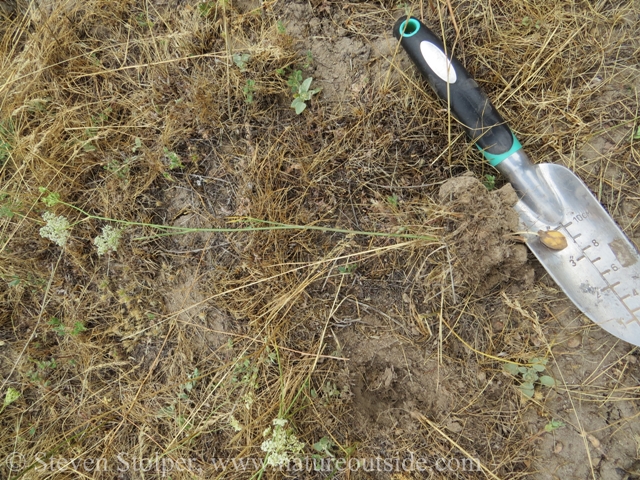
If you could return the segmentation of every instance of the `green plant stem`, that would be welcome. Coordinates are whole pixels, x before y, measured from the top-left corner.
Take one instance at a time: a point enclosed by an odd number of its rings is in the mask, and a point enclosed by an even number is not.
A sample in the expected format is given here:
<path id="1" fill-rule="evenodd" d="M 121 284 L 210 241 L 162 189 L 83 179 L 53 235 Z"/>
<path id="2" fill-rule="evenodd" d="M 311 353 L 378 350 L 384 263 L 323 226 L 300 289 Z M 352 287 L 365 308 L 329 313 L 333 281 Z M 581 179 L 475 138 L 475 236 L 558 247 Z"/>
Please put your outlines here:
<path id="1" fill-rule="evenodd" d="M 257 219 L 250 217 L 239 218 L 238 221 L 243 221 L 259 223 L 267 225 L 263 227 L 231 227 L 209 228 L 193 228 L 135 222 L 93 215 L 74 205 L 61 201 L 59 203 L 69 207 L 85 215 L 86 220 L 97 220 L 122 224 L 132 226 L 138 226 L 152 228 L 158 230 L 164 230 L 168 232 L 146 237 L 137 237 L 133 240 L 145 240 L 164 236 L 179 235 L 191 233 L 228 233 L 262 231 L 283 230 L 314 230 L 318 231 L 379 237 L 425 240 L 433 242 L 438 241 L 436 237 L 424 235 L 395 233 L 361 231 L 331 227 L 327 227 L 312 225 L 296 225 Z"/>

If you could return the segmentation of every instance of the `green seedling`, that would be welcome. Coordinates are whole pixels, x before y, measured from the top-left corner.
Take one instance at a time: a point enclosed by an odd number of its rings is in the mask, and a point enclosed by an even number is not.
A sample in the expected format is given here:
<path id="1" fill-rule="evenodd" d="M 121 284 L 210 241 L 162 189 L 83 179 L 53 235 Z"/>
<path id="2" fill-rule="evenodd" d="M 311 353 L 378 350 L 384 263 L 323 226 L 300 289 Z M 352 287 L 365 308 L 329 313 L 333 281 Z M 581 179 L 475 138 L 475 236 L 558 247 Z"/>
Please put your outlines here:
<path id="1" fill-rule="evenodd" d="M 232 56 L 233 61 L 242 73 L 243 72 L 247 70 L 246 66 L 250 58 L 250 55 L 246 53 L 243 54 L 237 53 Z"/>
<path id="2" fill-rule="evenodd" d="M 334 446 L 335 448 L 335 444 L 329 437 L 323 437 L 317 442 L 312 445 L 313 449 L 319 454 L 313 456 L 319 458 L 334 457 L 334 455 L 331 451 Z"/>
<path id="3" fill-rule="evenodd" d="M 187 400 L 189 397 L 189 395 L 195 386 L 200 375 L 199 369 L 195 368 L 193 372 L 188 375 L 188 381 L 184 384 L 179 387 L 181 391 L 179 395 L 180 399 Z"/>
<path id="4" fill-rule="evenodd" d="M 27 376 L 30 382 L 34 384 L 38 384 L 45 387 L 49 386 L 50 381 L 45 379 L 53 369 L 57 369 L 57 362 L 53 357 L 51 360 L 41 361 L 34 360 L 36 365 L 36 369 L 27 372 Z"/>
<path id="5" fill-rule="evenodd" d="M 146 15 L 144 13 L 140 12 L 135 17 L 136 21 L 140 27 L 149 27 L 149 28 L 153 27 L 154 23 L 150 21 Z"/>
<path id="6" fill-rule="evenodd" d="M 172 418 L 180 428 L 191 429 L 193 426 L 186 416 L 182 412 L 183 408 L 177 406 L 182 401 L 184 402 L 189 400 L 190 395 L 196 384 L 200 376 L 199 368 L 195 368 L 193 372 L 187 376 L 187 381 L 179 386 L 179 392 L 177 398 L 173 399 L 170 404 L 161 408 L 157 414 L 158 418 Z"/>
<path id="7" fill-rule="evenodd" d="M 0 218 L 4 217 L 8 218 L 12 218 L 19 213 L 20 208 L 20 204 L 12 199 L 8 194 L 0 193 Z"/>
<path id="8" fill-rule="evenodd" d="M 76 336 L 83 332 L 87 330 L 83 323 L 79 321 L 75 322 L 73 328 L 68 328 L 63 324 L 61 320 L 56 317 L 52 317 L 49 321 L 49 325 L 51 326 L 53 331 L 59 336 L 63 337 L 67 335 Z"/>
<path id="9" fill-rule="evenodd" d="M 555 430 L 565 426 L 564 422 L 557 420 L 553 419 L 547 423 L 543 429 L 547 432 L 551 432 L 555 431 Z"/>
<path id="10" fill-rule="evenodd" d="M 255 81 L 250 79 L 247 79 L 245 86 L 243 88 L 243 93 L 245 98 L 245 102 L 248 104 L 252 103 L 254 99 L 255 87 Z"/>
<path id="11" fill-rule="evenodd" d="M 495 182 L 496 178 L 494 175 L 486 174 L 483 183 L 485 187 L 486 187 L 488 191 L 491 191 L 495 189 Z"/>
<path id="12" fill-rule="evenodd" d="M 307 50 L 306 55 L 305 61 L 302 67 L 305 70 L 309 69 L 311 67 L 313 60 L 313 55 L 311 50 Z"/>
<path id="13" fill-rule="evenodd" d="M 540 29 L 541 25 L 541 24 L 540 20 L 536 20 L 534 25 L 533 21 L 530 17 L 526 16 L 522 19 L 522 22 L 521 22 L 523 26 L 527 27 L 533 24 L 533 25 L 536 29 Z"/>
<path id="14" fill-rule="evenodd" d="M 9 387 L 5 395 L 4 402 L 3 400 L 3 405 L 0 409 L 0 414 L 5 410 L 7 406 L 8 406 L 17 400 L 20 396 L 20 392 L 15 389 L 11 387 Z"/>
<path id="15" fill-rule="evenodd" d="M 181 162 L 179 157 L 175 152 L 167 150 L 169 149 L 165 147 L 164 147 L 164 151 L 163 149 L 165 155 L 169 161 L 169 169 L 172 170 L 179 168 L 183 168 L 184 166 Z"/>
<path id="16" fill-rule="evenodd" d="M 394 208 L 397 208 L 399 204 L 399 199 L 397 195 L 395 194 L 386 197 L 387 203 Z"/>
<path id="17" fill-rule="evenodd" d="M 201 17 L 207 17 L 215 5 L 215 1 L 204 1 L 204 2 L 198 4 L 198 10 Z"/>
<path id="18" fill-rule="evenodd" d="M 341 274 L 345 275 L 350 274 L 356 271 L 358 265 L 357 263 L 353 263 L 351 264 L 340 266 L 338 268 L 338 272 Z"/>
<path id="19" fill-rule="evenodd" d="M 309 90 L 313 80 L 312 76 L 302 80 L 302 74 L 301 70 L 294 70 L 288 78 L 288 84 L 292 89 L 294 95 L 294 99 L 291 105 L 299 116 L 307 107 L 306 102 L 310 100 L 313 96 L 321 91 L 321 88 Z"/>
<path id="20" fill-rule="evenodd" d="M 640 125 L 639 125 L 636 130 L 634 134 L 633 132 L 632 139 L 635 140 L 640 140 Z M 1 147 L 0 150 L 0 161 L 2 161 L 1 152 Z"/>
<path id="21" fill-rule="evenodd" d="M 130 169 L 129 164 L 131 159 L 127 158 L 122 161 L 115 159 L 111 159 L 103 168 L 112 174 L 116 176 L 121 180 L 126 180 Z"/>
<path id="22" fill-rule="evenodd" d="M 504 365 L 503 368 L 506 372 L 516 377 L 521 376 L 522 382 L 520 386 L 518 387 L 525 397 L 532 398 L 534 394 L 535 385 L 538 381 L 542 385 L 552 387 L 556 385 L 555 381 L 551 376 L 545 375 L 539 375 L 546 369 L 547 359 L 543 358 L 533 358 L 531 361 L 531 366 L 527 367 L 509 363 Z"/>
<path id="23" fill-rule="evenodd" d="M 277 30 L 279 34 L 285 34 L 286 32 L 286 28 L 283 22 L 279 20 L 276 25 L 277 25 Z"/>

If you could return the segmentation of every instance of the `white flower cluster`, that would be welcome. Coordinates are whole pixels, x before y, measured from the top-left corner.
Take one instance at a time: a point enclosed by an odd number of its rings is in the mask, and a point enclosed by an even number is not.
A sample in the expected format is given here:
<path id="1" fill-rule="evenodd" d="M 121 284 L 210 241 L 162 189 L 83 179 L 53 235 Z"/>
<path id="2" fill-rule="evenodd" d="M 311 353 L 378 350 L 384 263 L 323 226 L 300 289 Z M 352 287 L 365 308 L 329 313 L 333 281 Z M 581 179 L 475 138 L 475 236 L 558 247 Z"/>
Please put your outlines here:
<path id="1" fill-rule="evenodd" d="M 41 237 L 49 239 L 58 245 L 62 247 L 66 244 L 71 234 L 69 221 L 63 216 L 57 216 L 50 212 L 45 212 L 42 216 L 46 223 L 47 224 L 38 231 Z"/>
<path id="2" fill-rule="evenodd" d="M 122 229 L 116 229 L 108 225 L 103 227 L 102 234 L 94 239 L 94 243 L 97 247 L 99 257 L 100 256 L 111 251 L 116 252 L 119 245 L 119 241 L 122 235 Z"/>
<path id="3" fill-rule="evenodd" d="M 285 428 L 288 421 L 285 419 L 277 418 L 273 420 L 274 428 L 268 427 L 263 433 L 264 438 L 270 435 L 270 438 L 264 441 L 261 446 L 262 450 L 267 453 L 266 464 L 275 467 L 287 465 L 291 461 L 291 457 L 295 457 L 303 451 L 305 444 L 299 441 L 295 435 L 291 430 Z"/>
<path id="4" fill-rule="evenodd" d="M 232 415 L 229 418 L 229 423 L 232 428 L 237 432 L 241 431 L 243 428 L 239 421 Z"/>

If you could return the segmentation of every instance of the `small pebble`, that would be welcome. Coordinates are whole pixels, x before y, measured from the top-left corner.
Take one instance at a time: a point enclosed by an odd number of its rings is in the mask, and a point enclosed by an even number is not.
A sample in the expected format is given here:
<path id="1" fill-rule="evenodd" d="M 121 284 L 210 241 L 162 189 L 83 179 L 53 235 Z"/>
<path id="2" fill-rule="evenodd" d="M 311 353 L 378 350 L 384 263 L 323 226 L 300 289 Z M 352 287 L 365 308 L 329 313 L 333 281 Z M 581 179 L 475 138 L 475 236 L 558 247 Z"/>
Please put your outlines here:
<path id="1" fill-rule="evenodd" d="M 570 348 L 576 348 L 580 346 L 581 342 L 579 338 L 577 337 L 571 337 L 567 343 L 567 346 Z"/>
<path id="2" fill-rule="evenodd" d="M 478 371 L 477 377 L 478 381 L 482 383 L 486 382 L 486 372 L 482 371 L 480 371 L 479 373 Z"/>
<path id="3" fill-rule="evenodd" d="M 450 422 L 447 426 L 447 429 L 454 433 L 458 433 L 462 431 L 463 429 L 462 425 L 460 423 L 453 421 L 454 422 Z"/>
<path id="4" fill-rule="evenodd" d="M 594 448 L 599 449 L 601 444 L 600 442 L 597 438 L 590 434 L 589 435 L 588 433 L 587 438 L 593 446 Z"/>
<path id="5" fill-rule="evenodd" d="M 563 444 L 560 442 L 556 442 L 554 446 L 553 451 L 555 454 L 559 454 L 563 449 Z"/>

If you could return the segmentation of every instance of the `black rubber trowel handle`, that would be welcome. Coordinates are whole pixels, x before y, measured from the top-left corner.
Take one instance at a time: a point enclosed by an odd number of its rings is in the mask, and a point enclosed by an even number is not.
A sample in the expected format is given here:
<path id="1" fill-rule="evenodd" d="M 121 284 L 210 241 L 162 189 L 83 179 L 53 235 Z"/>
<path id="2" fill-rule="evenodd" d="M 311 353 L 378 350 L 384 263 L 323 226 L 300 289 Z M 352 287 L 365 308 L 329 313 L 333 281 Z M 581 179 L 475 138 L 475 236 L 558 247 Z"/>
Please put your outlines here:
<path id="1" fill-rule="evenodd" d="M 492 165 L 496 165 L 509 155 L 520 148 L 520 144 L 495 108 L 491 104 L 488 98 L 458 60 L 454 57 L 447 57 L 441 40 L 421 22 L 413 17 L 401 17 L 394 26 L 393 33 L 414 63 L 441 99 L 447 102 L 453 114 L 463 125 L 468 135 Z"/>

